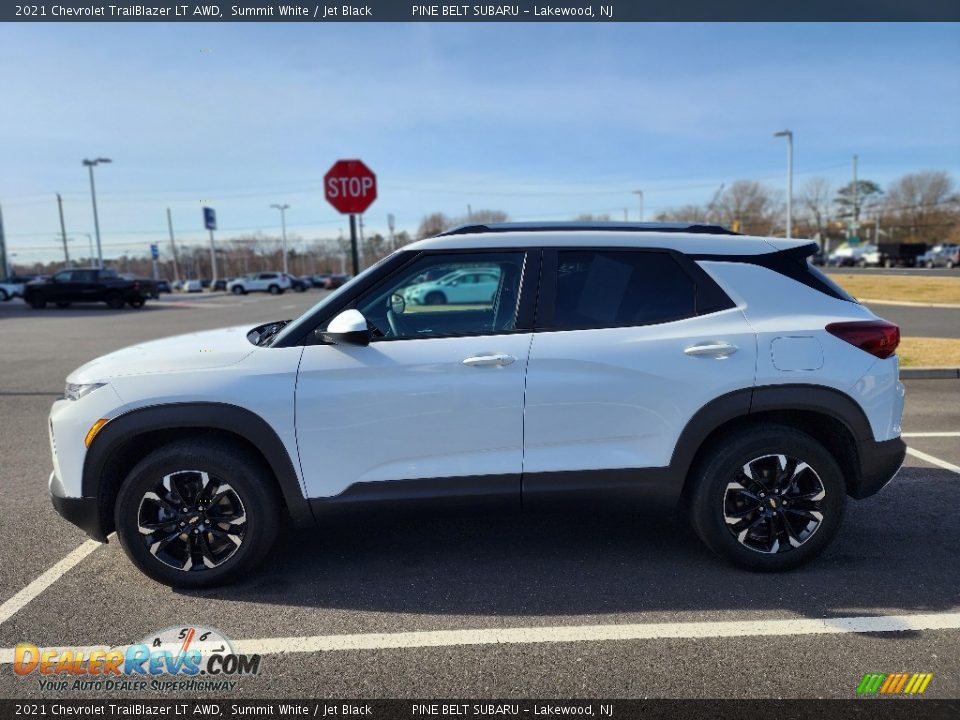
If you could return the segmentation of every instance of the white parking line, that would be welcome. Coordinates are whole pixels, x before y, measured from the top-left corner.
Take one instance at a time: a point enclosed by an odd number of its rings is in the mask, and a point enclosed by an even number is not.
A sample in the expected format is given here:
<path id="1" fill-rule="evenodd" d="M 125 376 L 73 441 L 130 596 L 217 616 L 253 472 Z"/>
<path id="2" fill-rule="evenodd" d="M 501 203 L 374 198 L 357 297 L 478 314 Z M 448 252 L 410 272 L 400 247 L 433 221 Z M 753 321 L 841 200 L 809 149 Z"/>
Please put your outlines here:
<path id="1" fill-rule="evenodd" d="M 475 629 L 319 636 L 280 637 L 232 641 L 235 652 L 247 654 L 280 654 L 486 645 L 560 643 L 772 636 L 827 635 L 862 633 L 889 633 L 960 629 L 960 612 L 950 613 L 808 619 L 791 619 L 673 623 L 622 624 Z M 13 663 L 14 648 L 0 649 L 0 665 Z M 58 651 L 77 648 L 50 648 Z M 93 645 L 81 649 L 92 650 Z"/>
<path id="2" fill-rule="evenodd" d="M 955 465 L 943 460 L 908 446 L 906 450 L 907 454 L 929 463 L 950 471 L 960 474 L 960 466 Z"/>
<path id="3" fill-rule="evenodd" d="M 39 595 L 101 545 L 98 541 L 87 540 L 9 599 L 0 606 L 0 625 L 7 621 Z"/>
<path id="4" fill-rule="evenodd" d="M 900 437 L 909 438 L 935 438 L 956 437 L 960 437 L 960 432 L 917 432 L 913 433 L 902 433 Z"/>

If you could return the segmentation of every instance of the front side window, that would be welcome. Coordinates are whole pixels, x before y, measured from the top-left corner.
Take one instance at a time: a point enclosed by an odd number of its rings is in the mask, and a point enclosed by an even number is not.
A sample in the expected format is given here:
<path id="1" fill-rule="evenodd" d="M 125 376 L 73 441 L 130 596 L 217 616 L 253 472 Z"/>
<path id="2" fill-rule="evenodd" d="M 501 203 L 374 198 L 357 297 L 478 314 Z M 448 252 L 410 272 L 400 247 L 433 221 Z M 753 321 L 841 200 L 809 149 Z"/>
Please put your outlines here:
<path id="1" fill-rule="evenodd" d="M 63 283 L 70 282 L 74 271 L 61 271 L 53 276 L 53 281 L 59 283 Z"/>
<path id="2" fill-rule="evenodd" d="M 524 260 L 524 252 L 511 252 L 425 255 L 402 269 L 359 299 L 356 306 L 372 325 L 374 338 L 403 339 L 499 333 L 515 330 L 520 286 Z"/>
<path id="3" fill-rule="evenodd" d="M 548 329 L 582 329 L 650 325 L 695 316 L 695 283 L 668 253 L 653 251 L 573 250 L 558 252 L 558 257 L 553 320 Z"/>

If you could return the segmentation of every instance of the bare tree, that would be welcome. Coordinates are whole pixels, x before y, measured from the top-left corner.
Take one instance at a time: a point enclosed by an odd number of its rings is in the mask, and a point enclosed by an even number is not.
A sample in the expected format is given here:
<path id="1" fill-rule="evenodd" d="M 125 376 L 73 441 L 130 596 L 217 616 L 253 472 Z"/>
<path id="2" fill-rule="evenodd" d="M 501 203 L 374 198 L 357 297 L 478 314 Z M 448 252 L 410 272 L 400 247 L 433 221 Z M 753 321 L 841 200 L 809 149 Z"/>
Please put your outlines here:
<path id="1" fill-rule="evenodd" d="M 888 193 L 886 206 L 889 214 L 895 222 L 909 227 L 911 240 L 920 241 L 934 241 L 942 239 L 947 233 L 950 225 L 956 223 L 956 212 L 960 207 L 960 200 L 954 192 L 953 181 L 949 174 L 943 171 L 923 171 L 903 176 L 892 184 Z"/>
<path id="2" fill-rule="evenodd" d="M 827 178 L 821 177 L 813 177 L 803 187 L 800 194 L 800 206 L 805 209 L 816 228 L 816 232 L 822 247 L 826 241 L 826 222 L 829 214 L 834 192 L 831 182 Z"/>
<path id="3" fill-rule="evenodd" d="M 660 211 L 655 215 L 655 220 L 659 222 L 676 222 L 707 223 L 709 213 L 707 208 L 697 205 L 690 204 L 679 207 Z"/>
<path id="4" fill-rule="evenodd" d="M 773 193 L 768 187 L 755 181 L 745 180 L 738 180 L 725 189 L 716 200 L 716 210 L 722 222 L 735 230 L 751 234 L 765 235 L 771 234 L 778 221 L 779 209 Z"/>
<path id="5" fill-rule="evenodd" d="M 447 216 L 439 211 L 426 216 L 421 221 L 417 233 L 417 237 L 421 239 L 431 237 L 443 232 L 454 225 Z"/>

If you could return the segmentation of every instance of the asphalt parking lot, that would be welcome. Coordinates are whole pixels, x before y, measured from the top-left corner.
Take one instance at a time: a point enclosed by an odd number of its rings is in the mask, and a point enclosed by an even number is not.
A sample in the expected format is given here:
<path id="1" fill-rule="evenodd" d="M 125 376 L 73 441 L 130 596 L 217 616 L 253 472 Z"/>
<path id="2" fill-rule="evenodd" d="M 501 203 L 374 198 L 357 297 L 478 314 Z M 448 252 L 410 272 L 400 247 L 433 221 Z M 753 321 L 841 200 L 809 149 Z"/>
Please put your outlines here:
<path id="1" fill-rule="evenodd" d="M 960 380 L 908 380 L 904 430 L 912 452 L 898 478 L 875 498 L 849 503 L 845 523 L 832 547 L 818 561 L 791 573 L 760 575 L 734 569 L 713 558 L 679 518 L 536 516 L 394 520 L 286 533 L 263 568 L 243 583 L 214 591 L 182 592 L 153 583 L 133 568 L 115 540 L 104 546 L 86 546 L 84 535 L 53 513 L 45 488 L 50 466 L 45 417 L 69 370 L 96 356 L 134 342 L 177 333 L 293 317 L 322 296 L 315 291 L 274 296 L 167 297 L 140 310 L 109 311 L 101 306 L 32 312 L 20 302 L 0 304 L 0 601 L 0 697 L 57 697 L 11 671 L 10 651 L 19 641 L 51 646 L 127 644 L 164 627 L 197 623 L 217 628 L 251 651 L 265 652 L 259 676 L 242 679 L 235 697 L 851 697 L 865 672 L 933 672 L 925 697 L 960 697 Z M 68 556 L 80 560 L 43 588 L 30 584 Z M 837 632 L 817 631 L 825 619 Z"/>

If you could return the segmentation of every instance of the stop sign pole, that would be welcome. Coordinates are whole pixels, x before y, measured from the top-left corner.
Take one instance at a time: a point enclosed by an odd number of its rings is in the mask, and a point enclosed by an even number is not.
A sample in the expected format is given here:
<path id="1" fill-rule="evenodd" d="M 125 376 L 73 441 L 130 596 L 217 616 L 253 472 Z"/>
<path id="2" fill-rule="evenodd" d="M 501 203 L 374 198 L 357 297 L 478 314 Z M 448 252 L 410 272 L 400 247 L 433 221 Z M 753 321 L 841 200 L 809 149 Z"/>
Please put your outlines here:
<path id="1" fill-rule="evenodd" d="M 356 215 L 365 212 L 377 197 L 376 175 L 360 160 L 337 160 L 324 177 L 325 198 L 340 212 L 349 215 L 353 274 L 359 274 L 359 257 Z"/>

